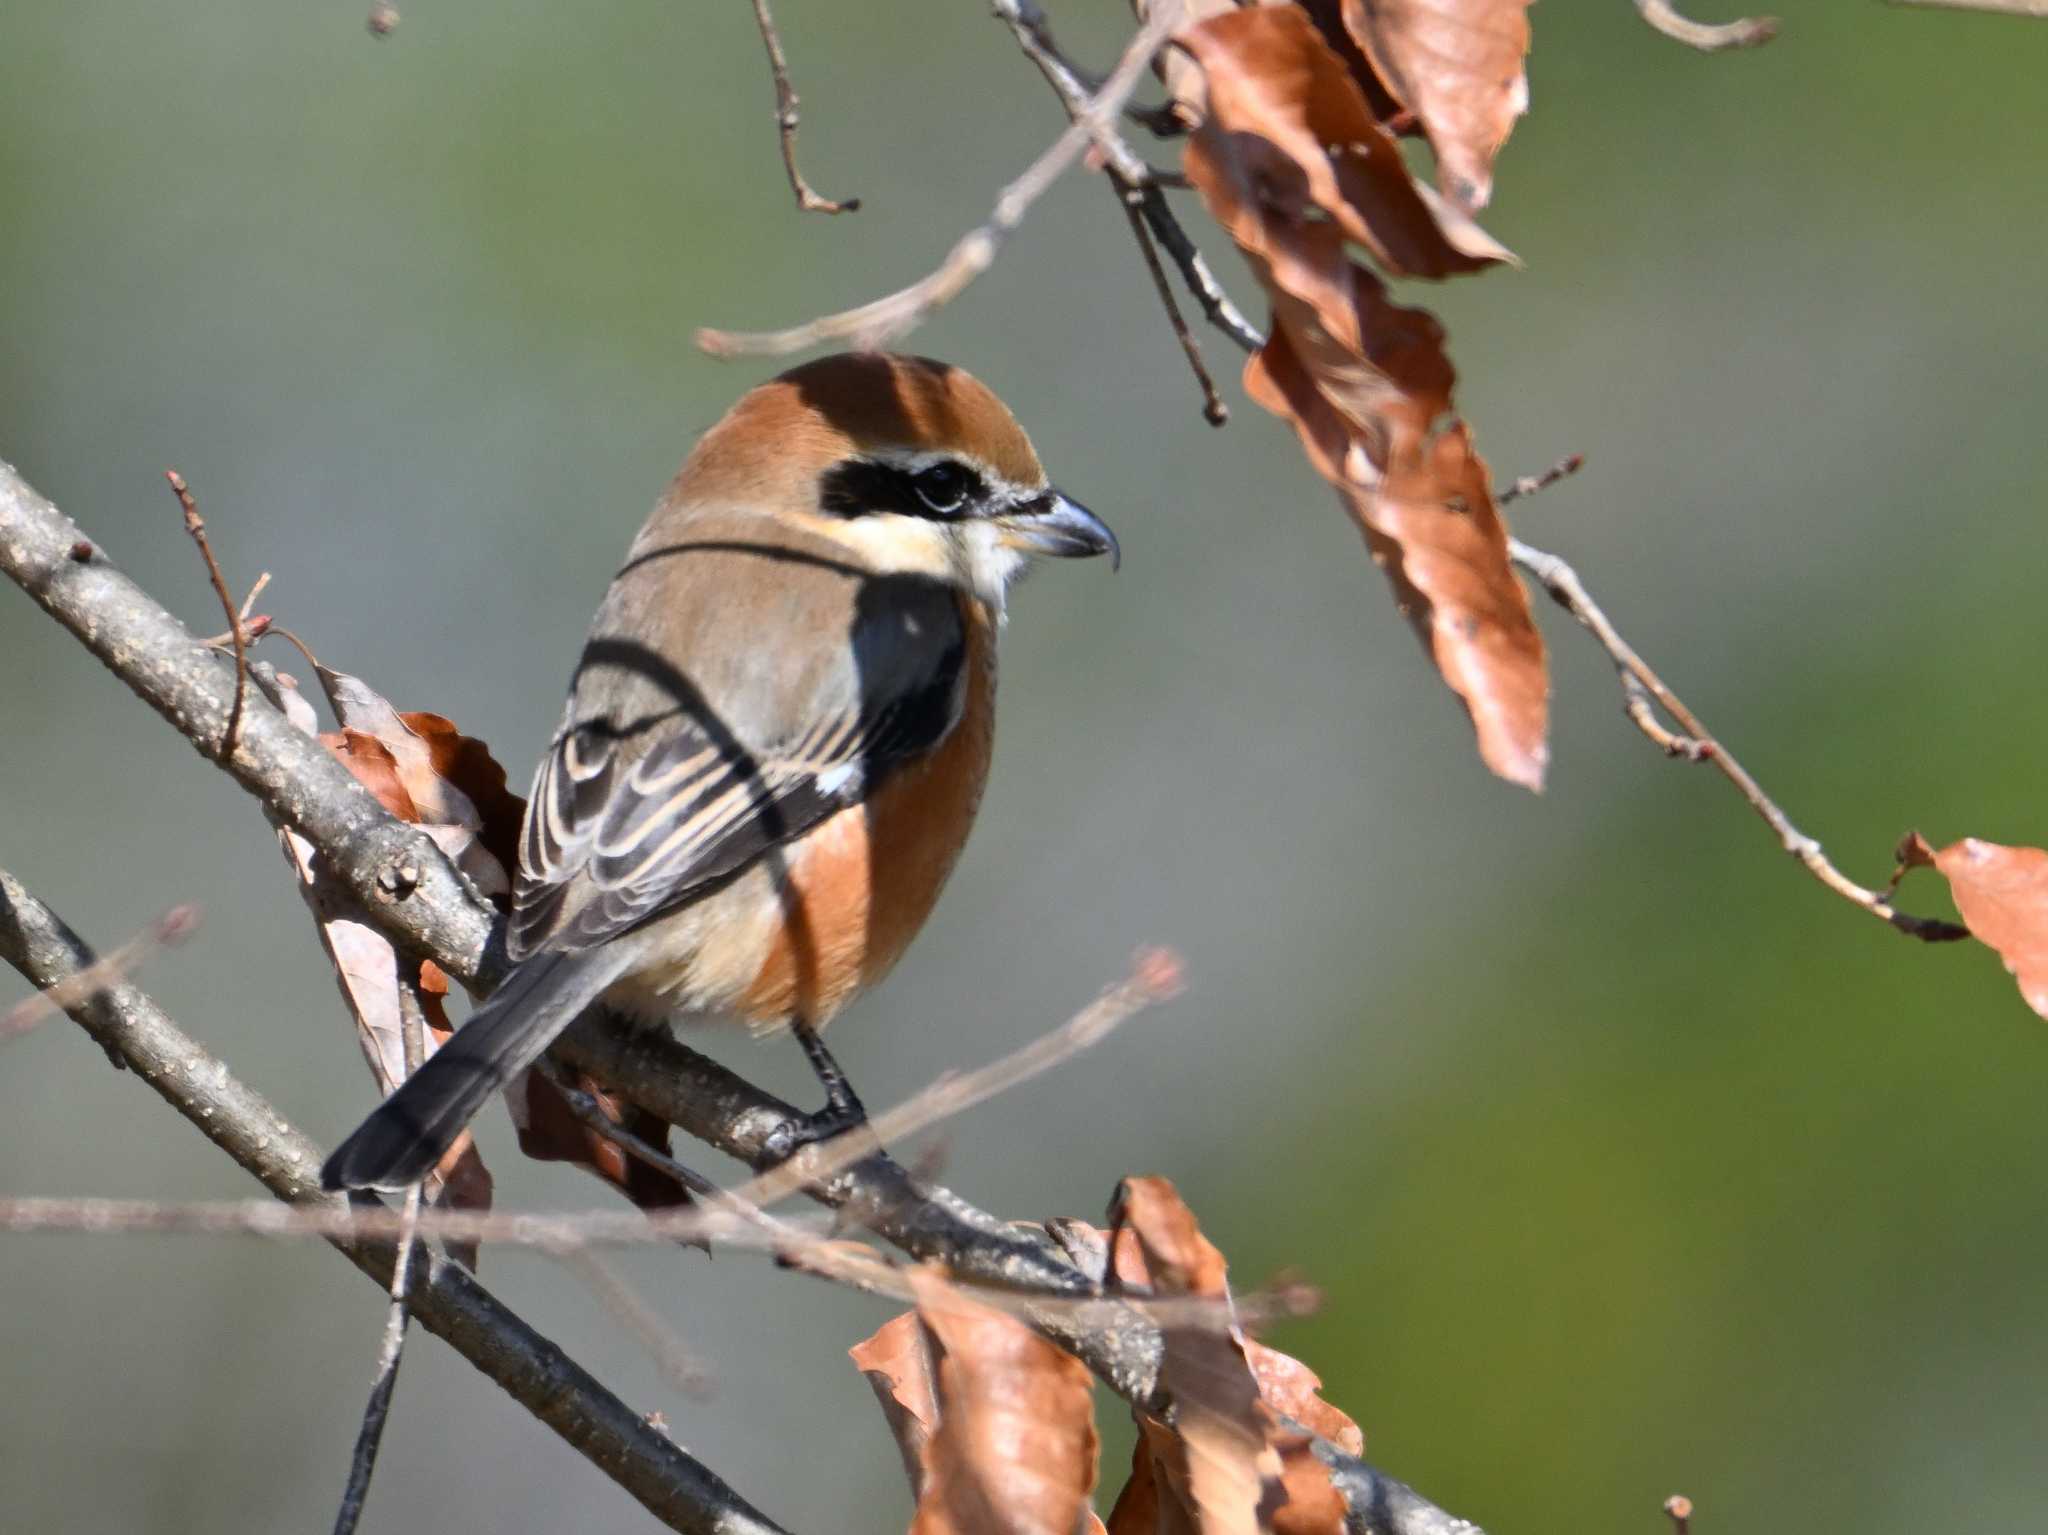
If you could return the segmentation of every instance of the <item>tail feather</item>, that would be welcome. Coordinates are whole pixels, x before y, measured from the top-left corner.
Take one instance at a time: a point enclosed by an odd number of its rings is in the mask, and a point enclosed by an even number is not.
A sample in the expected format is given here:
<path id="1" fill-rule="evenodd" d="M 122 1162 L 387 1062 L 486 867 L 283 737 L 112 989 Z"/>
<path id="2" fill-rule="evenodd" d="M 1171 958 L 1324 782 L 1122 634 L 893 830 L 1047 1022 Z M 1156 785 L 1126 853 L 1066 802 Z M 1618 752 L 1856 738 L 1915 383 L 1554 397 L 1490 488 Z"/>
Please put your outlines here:
<path id="1" fill-rule="evenodd" d="M 579 952 L 540 952 L 518 965 L 478 1010 L 332 1153 L 320 1171 L 323 1188 L 404 1189 L 431 1170 L 491 1096 L 537 1059 L 558 1034 L 630 966 L 631 944 L 614 943 Z"/>

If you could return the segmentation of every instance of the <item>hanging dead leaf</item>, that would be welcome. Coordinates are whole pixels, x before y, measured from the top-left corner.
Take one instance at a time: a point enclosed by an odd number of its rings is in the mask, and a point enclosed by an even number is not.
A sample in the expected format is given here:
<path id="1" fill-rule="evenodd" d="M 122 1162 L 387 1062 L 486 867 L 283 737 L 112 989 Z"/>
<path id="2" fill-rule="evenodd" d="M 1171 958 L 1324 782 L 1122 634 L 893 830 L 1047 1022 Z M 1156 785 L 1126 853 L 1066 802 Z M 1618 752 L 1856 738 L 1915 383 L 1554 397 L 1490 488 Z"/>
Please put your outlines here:
<path id="1" fill-rule="evenodd" d="M 937 1403 L 937 1422 L 921 1447 L 922 1485 L 912 1535 L 1071 1535 L 1082 1524 L 1096 1477 L 1099 1445 L 1093 1422 L 1091 1381 L 1084 1367 L 1018 1320 L 975 1301 L 937 1270 L 919 1269 L 910 1275 Z M 880 1347 L 900 1360 L 906 1343 L 900 1334 Z"/>
<path id="2" fill-rule="evenodd" d="M 1548 678 L 1544 647 L 1527 595 L 1509 562 L 1506 525 L 1492 496 L 1490 475 L 1461 420 L 1437 425 L 1451 411 L 1454 374 L 1433 316 L 1391 303 L 1378 279 L 1349 259 L 1335 230 L 1321 225 L 1254 263 L 1273 299 L 1273 334 L 1247 365 L 1244 384 L 1255 401 L 1292 422 L 1312 464 L 1334 486 L 1393 585 L 1398 604 L 1473 720 L 1481 757 L 1495 774 L 1540 790 L 1547 764 Z"/>
<path id="3" fill-rule="evenodd" d="M 1947 879 L 1956 907 L 1973 936 L 1997 952 L 2015 978 L 2028 1007 L 2048 1018 L 2048 852 L 2031 847 L 2002 845 L 1969 837 L 1936 851 L 1915 831 L 1902 843 L 1899 852 L 1900 868 L 1933 867 Z"/>
<path id="4" fill-rule="evenodd" d="M 849 1356 L 866 1377 L 890 1424 L 914 1497 L 922 1497 L 927 1478 L 926 1463 L 931 1437 L 938 1427 L 939 1415 L 934 1359 L 928 1332 L 915 1311 L 906 1311 L 891 1319 L 873 1334 L 849 1350 Z"/>
<path id="5" fill-rule="evenodd" d="M 1134 1241 L 1155 1296 L 1208 1298 L 1218 1304 L 1212 1321 L 1164 1326 L 1159 1391 L 1171 1406 L 1171 1420 L 1140 1413 L 1139 1423 L 1153 1479 L 1203 1535 L 1258 1535 L 1284 1497 L 1281 1459 L 1268 1441 L 1275 1424 L 1263 1405 L 1228 1310 L 1227 1264 L 1167 1179 L 1143 1177 L 1124 1179 L 1110 1213 L 1112 1266 L 1121 1282 L 1135 1283 L 1126 1243 Z M 1114 1513 L 1109 1527 L 1116 1532 L 1124 1528 Z"/>
<path id="6" fill-rule="evenodd" d="M 428 1054 L 452 1033 L 442 1002 L 449 990 L 448 976 L 432 962 L 402 959 L 383 933 L 364 920 L 354 897 L 309 841 L 288 827 L 279 827 L 281 849 L 295 872 L 357 1030 L 358 1039 L 380 1091 L 387 1095 L 406 1077 L 405 1012 L 408 1001 L 418 1004 L 427 1030 Z M 416 822 L 420 809 L 399 768 L 399 759 L 376 737 L 360 730 L 320 736 L 314 711 L 288 676 L 258 671 L 257 682 L 295 725 L 310 735 L 318 735 L 392 813 Z M 429 1203 L 440 1208 L 489 1211 L 494 1182 L 466 1130 L 444 1155 L 426 1186 Z M 474 1270 L 479 1259 L 475 1243 L 449 1243 L 451 1251 Z M 502 866 L 497 868 L 499 886 L 508 889 Z M 496 863 L 479 848 L 477 859 Z"/>
<path id="7" fill-rule="evenodd" d="M 1201 69 L 1206 85 L 1206 113 L 1184 151 L 1184 168 L 1214 216 L 1249 255 L 1263 255 L 1296 239 L 1318 210 L 1392 275 L 1443 278 L 1515 259 L 1465 213 L 1413 178 L 1397 145 L 1378 125 L 1362 91 L 1305 14 L 1293 6 L 1264 6 L 1227 12 L 1182 30 L 1175 39 Z"/>
<path id="8" fill-rule="evenodd" d="M 1439 186 L 1451 201 L 1466 210 L 1483 207 L 1491 195 L 1493 163 L 1518 117 L 1528 110 L 1529 89 L 1524 63 L 1529 46 L 1528 0 L 1342 0 L 1345 24 L 1391 96 L 1414 113 L 1437 156 Z"/>
<path id="9" fill-rule="evenodd" d="M 501 903 L 509 894 L 524 803 L 505 788 L 505 776 L 481 743 L 463 736 L 446 717 L 430 713 L 402 714 L 359 679 L 323 666 L 317 672 L 342 730 L 320 737 L 394 816 L 420 825 L 483 894 Z M 461 783 L 478 788 L 494 813 L 487 832 L 484 810 Z"/>
<path id="10" fill-rule="evenodd" d="M 581 1167 L 618 1189 L 633 1204 L 648 1211 L 677 1208 L 693 1203 L 689 1189 L 672 1174 L 630 1154 L 615 1140 L 578 1118 L 554 1082 L 537 1070 L 529 1070 L 505 1090 L 521 1152 L 536 1161 L 560 1161 Z M 671 1149 L 671 1124 L 612 1091 L 589 1074 L 577 1073 L 574 1084 L 593 1099 L 608 1120 L 632 1136 L 665 1153 Z"/>

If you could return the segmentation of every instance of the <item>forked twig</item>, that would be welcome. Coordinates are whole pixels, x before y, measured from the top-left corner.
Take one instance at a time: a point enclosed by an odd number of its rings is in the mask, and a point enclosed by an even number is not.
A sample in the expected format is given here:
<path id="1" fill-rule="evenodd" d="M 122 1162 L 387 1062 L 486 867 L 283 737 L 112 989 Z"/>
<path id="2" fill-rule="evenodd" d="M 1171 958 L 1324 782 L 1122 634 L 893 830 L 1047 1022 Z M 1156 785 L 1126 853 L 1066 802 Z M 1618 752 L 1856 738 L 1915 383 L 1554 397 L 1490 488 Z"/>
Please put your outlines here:
<path id="1" fill-rule="evenodd" d="M 1003 241 L 1016 230 L 1031 207 L 1096 137 L 1100 125 L 1112 119 L 1179 18 L 1180 5 L 1175 1 L 1161 5 L 1132 40 L 1102 90 L 1037 160 L 1001 192 L 988 219 L 959 239 L 940 266 L 919 281 L 870 303 L 779 331 L 740 332 L 706 328 L 696 332 L 697 345 L 714 356 L 783 355 L 834 341 L 865 349 L 883 346 L 913 329 L 989 269 Z"/>
<path id="2" fill-rule="evenodd" d="M 796 138 L 799 125 L 799 98 L 791 83 L 786 57 L 767 0 L 753 0 L 753 8 L 771 68 L 777 101 L 776 116 L 781 154 L 791 188 L 800 211 L 811 211 L 834 215 L 859 210 L 861 203 L 858 197 L 836 200 L 824 197 L 812 188 L 801 174 L 796 157 Z"/>
<path id="3" fill-rule="evenodd" d="M 1928 942 L 1956 941 L 1971 936 L 1967 928 L 1941 919 L 1923 918 L 1896 910 L 1887 893 L 1864 887 L 1841 872 L 1814 838 L 1803 833 L 1742 765 L 1626 641 L 1586 589 L 1576 571 L 1560 557 L 1510 537 L 1507 550 L 1513 564 L 1534 579 L 1597 640 L 1615 666 L 1629 719 L 1665 754 L 1713 764 L 1777 836 L 1780 846 L 1825 887 L 1909 936 Z M 1577 467 L 1577 455 L 1543 476 L 1529 477 L 1497 493 L 1496 499 L 1505 502 L 1556 481 Z M 1651 703 L 1679 727 L 1675 733 L 1656 720 Z"/>
<path id="4" fill-rule="evenodd" d="M 1265 339 L 1228 298 L 1166 201 L 1161 187 L 1186 184 L 1178 173 L 1160 172 L 1141 158 L 1105 123 L 1096 143 L 1127 210 L 1135 206 L 1159 246 L 1175 264 L 1207 319 L 1244 350 L 1255 351 Z M 1010 30 L 1018 46 L 1060 98 L 1071 120 L 1078 120 L 1090 102 L 1092 86 L 1083 74 L 1054 45 L 1044 13 L 1032 0 L 995 0 L 994 11 Z M 1178 316 L 1169 304 L 1169 315 L 1178 324 Z M 1156 259 L 1146 251 L 1148 266 Z"/>
<path id="5" fill-rule="evenodd" d="M 236 665 L 236 685 L 232 704 L 219 747 L 219 754 L 224 760 L 233 756 L 245 701 L 247 684 L 247 654 L 244 627 L 219 565 L 211 550 L 195 499 L 182 475 L 174 469 L 166 469 L 166 478 L 182 509 L 186 529 L 195 542 L 207 568 L 211 582 L 228 621 Z"/>
<path id="6" fill-rule="evenodd" d="M 1140 207 L 1118 188 L 1118 195 L 1156 292 L 1168 317 L 1171 328 L 1196 379 L 1203 398 L 1203 416 L 1212 426 L 1221 427 L 1228 423 L 1229 410 L 1219 396 L 1207 368 L 1198 343 L 1191 334 L 1172 291 Z"/>

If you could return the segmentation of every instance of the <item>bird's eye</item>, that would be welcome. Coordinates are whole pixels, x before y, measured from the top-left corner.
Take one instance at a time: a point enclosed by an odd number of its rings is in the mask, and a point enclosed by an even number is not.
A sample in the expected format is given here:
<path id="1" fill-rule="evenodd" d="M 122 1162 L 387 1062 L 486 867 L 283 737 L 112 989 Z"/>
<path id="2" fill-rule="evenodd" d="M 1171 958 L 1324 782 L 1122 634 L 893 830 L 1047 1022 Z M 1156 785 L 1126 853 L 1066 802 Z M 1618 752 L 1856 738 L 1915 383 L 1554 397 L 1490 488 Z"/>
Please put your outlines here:
<path id="1" fill-rule="evenodd" d="M 950 514 L 958 511 L 968 495 L 972 477 L 962 465 L 950 461 L 942 461 L 919 471 L 912 479 L 920 500 L 935 513 Z"/>

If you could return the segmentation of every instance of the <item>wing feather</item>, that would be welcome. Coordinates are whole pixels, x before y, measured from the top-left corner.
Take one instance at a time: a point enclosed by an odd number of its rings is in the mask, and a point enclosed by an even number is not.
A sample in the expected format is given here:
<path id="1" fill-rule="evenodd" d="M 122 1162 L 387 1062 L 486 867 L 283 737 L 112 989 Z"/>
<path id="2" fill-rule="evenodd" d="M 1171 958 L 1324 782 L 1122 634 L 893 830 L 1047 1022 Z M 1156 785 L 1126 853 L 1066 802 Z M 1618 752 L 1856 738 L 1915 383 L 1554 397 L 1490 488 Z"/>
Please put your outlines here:
<path id="1" fill-rule="evenodd" d="M 652 719 L 620 720 L 614 710 L 583 714 L 573 694 L 568 719 L 537 771 L 524 831 L 509 943 L 515 961 L 541 949 L 583 949 L 632 930 L 724 881 L 840 809 L 859 803 L 900 764 L 935 747 L 957 722 L 964 688 L 965 643 L 953 596 L 943 592 L 943 623 L 928 600 L 911 623 L 864 620 L 879 633 L 865 636 L 858 622 L 841 671 L 819 667 L 813 702 L 782 730 L 750 733 L 686 684 L 672 689 L 677 707 Z"/>

